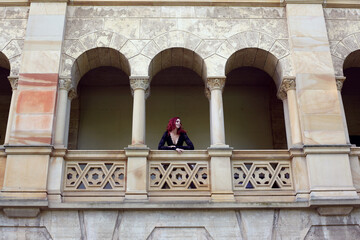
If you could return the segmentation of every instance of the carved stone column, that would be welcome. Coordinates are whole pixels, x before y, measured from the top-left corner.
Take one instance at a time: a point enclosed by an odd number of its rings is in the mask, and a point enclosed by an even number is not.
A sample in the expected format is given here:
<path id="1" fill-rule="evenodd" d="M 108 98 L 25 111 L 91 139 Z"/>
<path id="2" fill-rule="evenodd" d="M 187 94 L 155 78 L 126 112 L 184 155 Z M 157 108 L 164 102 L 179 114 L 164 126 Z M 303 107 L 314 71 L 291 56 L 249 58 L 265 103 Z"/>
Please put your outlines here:
<path id="1" fill-rule="evenodd" d="M 14 110 L 15 106 L 15 102 L 17 98 L 18 78 L 18 76 L 9 76 L 8 78 L 10 82 L 12 89 L 12 94 L 9 112 L 8 117 L 6 132 L 5 138 L 4 145 L 8 145 L 9 143 L 10 133 L 11 127 L 13 120 Z"/>
<path id="2" fill-rule="evenodd" d="M 222 91 L 225 84 L 225 77 L 219 77 L 215 78 L 207 78 L 207 88 L 211 91 L 210 104 L 210 127 L 211 143 L 211 147 L 230 147 L 225 144 L 225 136 L 224 117 L 223 108 Z"/>
<path id="3" fill-rule="evenodd" d="M 126 187 L 125 200 L 136 201 L 147 201 L 147 157 L 149 153 L 149 149 L 145 144 L 145 101 L 149 93 L 149 76 L 137 76 L 135 77 L 130 77 L 130 84 L 134 99 L 133 102 L 133 110 L 132 133 L 132 144 L 127 148 L 124 149 L 127 157 L 127 182 Z"/>
<path id="4" fill-rule="evenodd" d="M 132 139 L 131 146 L 137 146 L 142 147 L 146 146 L 145 143 L 145 100 L 148 94 L 149 84 L 149 76 L 144 76 L 140 77 L 136 76 L 137 77 L 130 77 L 130 84 L 134 99 L 133 104 L 132 130 Z"/>
<path id="5" fill-rule="evenodd" d="M 68 99 L 69 92 L 72 87 L 72 83 L 71 78 L 60 78 L 59 81 L 58 103 L 57 108 L 56 121 L 55 132 L 54 143 L 55 147 L 65 147 L 66 143 L 65 141 L 65 137 L 67 133 L 65 130 L 66 130 L 67 121 Z"/>
<path id="6" fill-rule="evenodd" d="M 349 137 L 348 129 L 344 107 L 342 99 L 341 91 L 343 86 L 343 84 L 346 79 L 346 77 L 342 76 L 337 76 L 336 79 L 336 84 L 338 92 L 338 96 L 340 105 L 340 109 L 343 121 L 345 131 L 346 143 L 351 145 Z"/>
<path id="7" fill-rule="evenodd" d="M 224 119 L 222 95 L 222 91 L 225 84 L 225 77 L 219 77 L 215 78 L 207 78 L 207 87 L 209 91 L 204 91 L 210 102 L 210 125 L 211 145 L 208 149 L 208 153 L 211 158 L 210 162 L 211 170 L 211 198 L 213 202 L 222 202 L 226 201 L 231 202 L 235 201 L 231 178 L 231 162 L 232 148 L 225 144 L 225 134 Z"/>
<path id="8" fill-rule="evenodd" d="M 286 115 L 288 112 L 290 129 L 291 140 L 291 144 L 289 147 L 301 146 L 302 144 L 302 136 L 299 117 L 297 100 L 296 91 L 296 84 L 295 77 L 285 77 L 282 82 L 278 92 L 278 96 L 282 101 L 283 99 L 284 107 L 284 111 Z"/>

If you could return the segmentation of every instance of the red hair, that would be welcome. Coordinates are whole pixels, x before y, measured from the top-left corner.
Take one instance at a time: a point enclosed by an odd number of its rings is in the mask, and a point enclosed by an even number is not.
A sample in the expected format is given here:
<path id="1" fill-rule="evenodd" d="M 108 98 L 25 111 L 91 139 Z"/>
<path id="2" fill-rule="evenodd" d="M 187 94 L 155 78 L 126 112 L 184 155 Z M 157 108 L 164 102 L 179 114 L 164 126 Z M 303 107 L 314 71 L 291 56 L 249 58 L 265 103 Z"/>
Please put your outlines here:
<path id="1" fill-rule="evenodd" d="M 170 119 L 168 124 L 167 127 L 168 134 L 170 134 L 171 131 L 176 128 L 176 120 L 180 118 L 178 117 L 174 117 Z M 182 127 L 182 124 L 181 124 L 179 129 L 177 130 L 177 134 L 183 133 L 187 133 L 186 132 Z"/>

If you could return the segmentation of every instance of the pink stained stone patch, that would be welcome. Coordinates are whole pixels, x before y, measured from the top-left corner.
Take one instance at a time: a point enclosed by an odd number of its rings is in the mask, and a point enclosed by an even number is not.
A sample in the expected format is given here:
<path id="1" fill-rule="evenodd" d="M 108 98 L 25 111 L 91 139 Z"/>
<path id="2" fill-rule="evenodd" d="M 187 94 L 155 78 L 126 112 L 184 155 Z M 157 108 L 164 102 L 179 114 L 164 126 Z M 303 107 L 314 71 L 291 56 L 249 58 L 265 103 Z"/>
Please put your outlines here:
<path id="1" fill-rule="evenodd" d="M 20 74 L 19 80 L 19 84 L 20 86 L 33 87 L 56 87 L 58 83 L 58 74 L 26 74 L 22 73 L 24 74 Z"/>
<path id="2" fill-rule="evenodd" d="M 52 113 L 54 112 L 56 96 L 56 89 L 48 91 L 36 90 L 23 90 L 19 92 L 18 98 L 16 112 L 17 113 Z"/>
<path id="3" fill-rule="evenodd" d="M 48 114 L 49 115 L 18 115 L 16 118 L 16 123 L 15 125 L 16 131 L 33 131 L 31 130 L 50 131 L 51 129 L 53 120 L 52 115 Z"/>

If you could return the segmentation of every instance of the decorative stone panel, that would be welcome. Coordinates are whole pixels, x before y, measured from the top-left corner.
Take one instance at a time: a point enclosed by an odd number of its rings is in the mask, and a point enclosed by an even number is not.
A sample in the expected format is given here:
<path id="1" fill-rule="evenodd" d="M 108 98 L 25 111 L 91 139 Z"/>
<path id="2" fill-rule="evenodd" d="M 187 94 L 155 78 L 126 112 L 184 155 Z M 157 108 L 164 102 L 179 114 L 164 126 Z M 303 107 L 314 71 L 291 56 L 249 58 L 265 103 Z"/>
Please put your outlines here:
<path id="1" fill-rule="evenodd" d="M 232 177 L 234 190 L 289 190 L 293 189 L 292 178 L 292 172 L 291 168 L 290 161 L 249 161 L 244 160 L 240 161 L 232 161 Z"/>
<path id="2" fill-rule="evenodd" d="M 65 168 L 65 174 L 64 191 L 100 191 L 104 190 L 115 191 L 125 191 L 125 184 L 126 166 L 125 162 L 113 161 L 71 161 L 67 161 Z"/>
<path id="3" fill-rule="evenodd" d="M 149 190 L 157 190 L 161 191 L 172 190 L 187 190 L 191 191 L 196 190 L 210 190 L 209 169 L 209 165 L 207 161 L 198 161 L 151 161 L 149 164 Z"/>

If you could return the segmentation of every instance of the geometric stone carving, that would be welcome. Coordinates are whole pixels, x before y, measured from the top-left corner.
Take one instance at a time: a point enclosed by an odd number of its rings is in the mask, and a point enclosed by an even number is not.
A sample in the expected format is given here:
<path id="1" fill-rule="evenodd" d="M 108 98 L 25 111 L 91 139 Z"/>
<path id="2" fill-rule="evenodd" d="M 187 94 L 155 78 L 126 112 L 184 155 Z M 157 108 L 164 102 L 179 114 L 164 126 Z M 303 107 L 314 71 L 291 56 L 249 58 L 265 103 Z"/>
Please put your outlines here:
<path id="1" fill-rule="evenodd" d="M 292 183 L 292 175 L 291 170 L 290 161 L 247 161 L 242 160 L 240 161 L 233 161 L 233 174 L 232 174 L 234 190 L 289 190 L 293 188 Z"/>
<path id="2" fill-rule="evenodd" d="M 307 240 L 324 239 L 341 239 L 352 240 L 356 240 L 360 239 L 360 226 L 355 224 L 353 225 L 339 225 L 317 226 L 311 226 L 311 227 L 306 235 L 304 239 Z"/>
<path id="3" fill-rule="evenodd" d="M 343 84 L 346 79 L 346 77 L 340 76 L 336 76 L 336 80 L 337 90 L 341 92 L 343 85 Z"/>
<path id="4" fill-rule="evenodd" d="M 149 165 L 149 170 L 150 190 L 209 190 L 209 165 L 207 161 L 173 161 L 169 162 L 161 161 L 152 161 Z"/>
<path id="5" fill-rule="evenodd" d="M 121 191 L 125 190 L 125 162 L 113 161 L 93 161 L 89 162 L 81 161 L 68 161 L 66 164 L 64 190 L 65 191 L 69 190 L 74 191 L 98 190 Z"/>
<path id="6" fill-rule="evenodd" d="M 181 227 L 175 226 L 171 227 L 167 227 L 163 226 L 165 227 L 155 227 L 148 237 L 145 239 L 148 240 L 166 239 L 179 240 L 185 239 L 190 240 L 213 240 L 213 239 L 209 233 L 205 228 L 206 227 Z"/>

